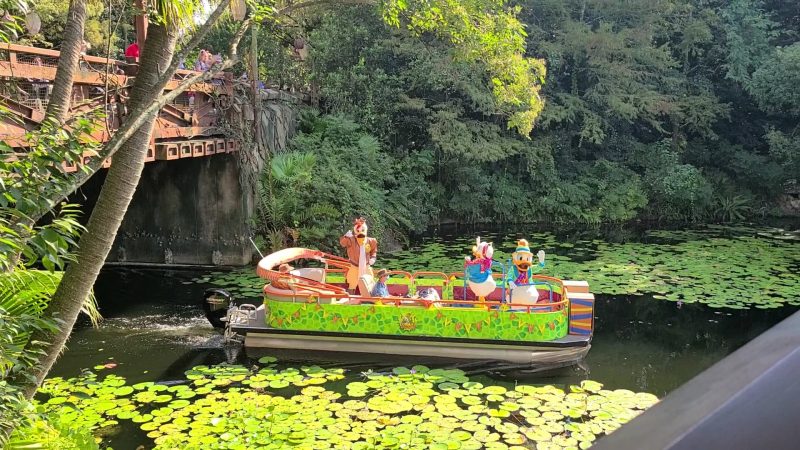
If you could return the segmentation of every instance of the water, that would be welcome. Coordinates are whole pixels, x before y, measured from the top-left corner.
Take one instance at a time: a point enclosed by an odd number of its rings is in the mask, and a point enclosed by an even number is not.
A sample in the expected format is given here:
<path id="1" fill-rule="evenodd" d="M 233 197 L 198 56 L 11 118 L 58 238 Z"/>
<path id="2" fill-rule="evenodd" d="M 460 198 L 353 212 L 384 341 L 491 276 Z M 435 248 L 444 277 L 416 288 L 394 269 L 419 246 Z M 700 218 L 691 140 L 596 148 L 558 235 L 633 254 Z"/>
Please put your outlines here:
<path id="1" fill-rule="evenodd" d="M 539 374 L 527 374 L 519 372 L 485 373 L 479 377 L 492 377 L 494 382 L 575 383 L 585 379 L 597 380 L 612 389 L 621 388 L 652 393 L 662 397 L 795 311 L 797 307 L 792 306 L 770 309 L 715 309 L 699 303 L 680 303 L 654 299 L 650 295 L 630 296 L 598 295 L 596 307 L 596 332 L 591 350 L 583 365 Z M 190 282 L 204 272 L 143 269 L 105 269 L 94 287 L 105 319 L 98 329 L 81 322 L 68 343 L 68 349 L 55 366 L 51 376 L 75 377 L 82 369 L 109 362 L 117 363 L 112 373 L 127 377 L 130 383 L 152 380 L 172 380 L 182 378 L 184 371 L 197 364 L 211 364 L 236 360 L 240 362 L 258 354 L 235 353 L 223 347 L 220 334 L 207 323 L 200 308 L 203 291 L 208 285 Z M 322 355 L 323 364 L 350 367 L 357 371 L 390 367 L 410 362 L 408 358 L 391 358 L 372 356 Z M 125 428 L 109 442 L 117 449 L 132 448 L 148 441 L 139 430 Z M 443 245 L 441 252 L 453 257 L 463 254 L 464 240 L 459 240 L 457 247 L 449 244 L 454 239 L 445 237 L 425 241 L 421 245 Z M 275 354 L 281 358 L 300 362 L 321 357 L 298 351 Z M 430 364 L 436 361 L 413 360 Z"/>

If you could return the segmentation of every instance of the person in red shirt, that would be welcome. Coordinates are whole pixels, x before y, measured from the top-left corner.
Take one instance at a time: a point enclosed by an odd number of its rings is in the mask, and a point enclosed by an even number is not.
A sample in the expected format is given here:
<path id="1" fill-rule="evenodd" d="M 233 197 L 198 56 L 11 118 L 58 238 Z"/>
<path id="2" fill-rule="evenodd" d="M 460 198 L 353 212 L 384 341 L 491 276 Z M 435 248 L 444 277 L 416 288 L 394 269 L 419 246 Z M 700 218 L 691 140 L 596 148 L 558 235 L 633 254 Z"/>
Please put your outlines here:
<path id="1" fill-rule="evenodd" d="M 137 42 L 134 42 L 127 47 L 125 51 L 125 55 L 126 59 L 130 58 L 134 59 L 138 59 L 140 55 L 140 50 Z"/>

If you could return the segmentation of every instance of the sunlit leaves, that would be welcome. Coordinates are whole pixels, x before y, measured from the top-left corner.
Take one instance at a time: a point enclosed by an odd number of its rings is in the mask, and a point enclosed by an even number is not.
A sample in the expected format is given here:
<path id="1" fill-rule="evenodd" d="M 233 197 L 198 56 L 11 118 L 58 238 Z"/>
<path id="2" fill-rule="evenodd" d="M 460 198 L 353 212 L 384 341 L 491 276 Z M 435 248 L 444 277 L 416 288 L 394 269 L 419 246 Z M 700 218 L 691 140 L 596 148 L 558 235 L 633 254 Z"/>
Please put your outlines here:
<path id="1" fill-rule="evenodd" d="M 152 8 L 148 10 L 151 19 L 159 23 L 164 24 L 176 30 L 188 30 L 194 28 L 196 17 L 202 10 L 201 3 L 197 0 L 154 0 L 152 4 Z"/>
<path id="2" fill-rule="evenodd" d="M 0 181 L 2 188 L 0 199 L 0 270 L 7 270 L 18 263 L 18 255 L 22 254 L 28 266 L 40 261 L 49 270 L 61 269 L 75 247 L 75 240 L 83 228 L 77 222 L 79 211 L 75 205 L 59 204 L 54 202 L 70 189 L 71 176 L 63 170 L 62 163 L 75 164 L 87 171 L 81 163 L 84 152 L 95 153 L 96 143 L 90 136 L 95 123 L 92 117 L 78 117 L 71 123 L 69 132 L 49 122 L 43 123 L 40 129 L 25 136 L 29 146 L 19 153 L 5 143 L 0 145 Z M 44 225 L 34 225 L 44 214 L 52 210 L 54 219 Z"/>
<path id="3" fill-rule="evenodd" d="M 500 108 L 509 114 L 508 128 L 514 128 L 526 137 L 531 131 L 535 121 L 544 106 L 539 91 L 546 75 L 544 60 L 525 57 L 525 33 L 523 25 L 515 17 L 518 11 L 507 6 L 504 1 L 471 0 L 467 1 L 445 0 L 431 3 L 400 0 L 384 1 L 383 14 L 386 22 L 394 26 L 407 28 L 413 33 L 420 35 L 431 33 L 450 41 L 454 46 L 456 60 L 484 64 L 491 79 L 491 87 Z"/>

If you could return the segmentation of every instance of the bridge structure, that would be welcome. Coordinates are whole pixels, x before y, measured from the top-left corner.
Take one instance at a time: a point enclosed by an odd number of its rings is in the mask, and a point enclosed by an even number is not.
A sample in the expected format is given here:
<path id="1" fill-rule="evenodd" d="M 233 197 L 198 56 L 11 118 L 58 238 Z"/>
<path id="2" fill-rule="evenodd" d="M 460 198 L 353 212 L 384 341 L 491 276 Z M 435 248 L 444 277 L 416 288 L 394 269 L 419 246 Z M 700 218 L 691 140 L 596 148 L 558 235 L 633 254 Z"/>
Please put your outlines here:
<path id="1" fill-rule="evenodd" d="M 221 153 L 230 153 L 239 149 L 238 140 L 226 137 L 220 126 L 224 116 L 232 105 L 235 81 L 230 73 L 225 73 L 206 82 L 197 83 L 161 109 L 154 128 L 153 137 L 147 155 L 147 162 L 203 157 Z M 45 115 L 58 63 L 59 51 L 12 44 L 2 44 L 0 48 L 0 100 L 12 114 L 0 119 L 0 139 L 13 147 L 27 147 L 25 135 L 39 126 Z M 127 102 L 137 67 L 136 63 L 83 55 L 73 86 L 70 115 L 74 116 L 94 112 L 103 112 L 91 136 L 99 142 L 106 142 L 128 117 Z M 168 84 L 166 90 L 174 89 L 183 79 L 196 73 L 188 70 L 179 70 Z M 75 172 L 79 162 L 71 163 L 64 162 L 64 171 Z M 87 151 L 83 157 L 85 163 L 95 155 Z M 109 157 L 103 164 L 107 168 L 113 161 Z"/>
<path id="2" fill-rule="evenodd" d="M 253 252 L 249 225 L 254 211 L 254 191 L 243 186 L 240 151 L 244 143 L 229 134 L 233 123 L 244 129 L 252 128 L 254 119 L 260 122 L 260 136 L 249 143 L 248 158 L 253 159 L 252 153 L 281 151 L 293 130 L 297 98 L 282 91 L 266 89 L 258 91 L 259 108 L 254 108 L 253 98 L 245 94 L 252 86 L 249 82 L 237 80 L 229 73 L 224 73 L 205 82 L 196 83 L 160 110 L 147 154 L 144 172 L 108 259 L 110 263 L 185 265 L 242 265 L 251 263 Z M 0 47 L 0 103 L 9 111 L 0 120 L 0 139 L 21 155 L 29 144 L 26 134 L 38 128 L 44 118 L 58 65 L 59 51 L 4 43 Z M 129 117 L 128 100 L 138 66 L 135 61 L 124 61 L 81 55 L 79 70 L 73 84 L 70 117 L 85 114 L 97 122 L 91 137 L 99 142 L 106 142 Z M 69 201 L 83 205 L 86 221 L 97 198 L 106 172 L 101 169 Z M 79 162 L 62 162 L 64 172 L 75 172 L 97 155 L 87 150 Z M 197 72 L 179 69 L 164 90 L 175 89 L 182 80 Z M 137 17 L 137 34 L 147 26 Z M 111 157 L 102 162 L 105 169 L 114 163 Z"/>

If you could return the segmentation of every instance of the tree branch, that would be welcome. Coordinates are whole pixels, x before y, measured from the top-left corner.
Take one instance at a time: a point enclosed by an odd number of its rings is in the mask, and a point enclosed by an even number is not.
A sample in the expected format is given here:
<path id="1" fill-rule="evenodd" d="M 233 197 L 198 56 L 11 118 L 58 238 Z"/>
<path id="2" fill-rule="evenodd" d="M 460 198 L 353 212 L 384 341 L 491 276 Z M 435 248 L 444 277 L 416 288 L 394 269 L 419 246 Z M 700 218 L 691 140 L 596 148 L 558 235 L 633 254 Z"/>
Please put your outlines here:
<path id="1" fill-rule="evenodd" d="M 307 1 L 293 4 L 282 8 L 276 12 L 276 15 L 288 15 L 297 10 L 310 7 L 327 4 L 348 5 L 358 5 L 377 4 L 376 0 L 309 0 Z"/>
<path id="2" fill-rule="evenodd" d="M 212 13 L 202 27 L 195 33 L 193 35 L 189 42 L 181 46 L 181 49 L 174 55 L 171 63 L 166 72 L 170 74 L 169 77 L 171 78 L 181 61 L 185 59 L 188 55 L 202 40 L 208 33 L 216 22 L 222 15 L 230 3 L 231 0 L 222 0 L 215 10 Z"/>

